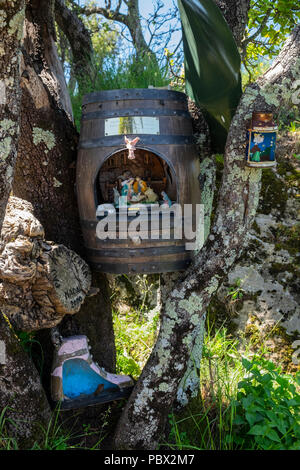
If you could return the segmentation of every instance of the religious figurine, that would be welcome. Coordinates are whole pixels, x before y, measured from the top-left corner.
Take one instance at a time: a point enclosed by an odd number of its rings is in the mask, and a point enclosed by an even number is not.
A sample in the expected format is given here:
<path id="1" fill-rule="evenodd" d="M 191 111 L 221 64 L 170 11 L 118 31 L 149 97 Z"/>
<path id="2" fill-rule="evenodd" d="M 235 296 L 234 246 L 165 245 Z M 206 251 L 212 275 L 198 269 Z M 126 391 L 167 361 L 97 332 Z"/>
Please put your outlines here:
<path id="1" fill-rule="evenodd" d="M 145 194 L 139 193 L 138 194 L 134 193 L 133 193 L 131 197 L 131 202 L 139 202 L 146 199 L 146 198 Z"/>
<path id="2" fill-rule="evenodd" d="M 116 207 L 119 203 L 120 194 L 116 187 L 113 188 L 114 198 L 114 203 Z"/>
<path id="3" fill-rule="evenodd" d="M 153 190 L 152 188 L 148 187 L 144 194 L 145 194 L 146 198 L 146 202 L 153 203 L 151 202 L 156 202 L 158 200 L 158 196 L 157 195 Z"/>
<path id="4" fill-rule="evenodd" d="M 126 144 L 126 148 L 127 148 L 129 152 L 128 157 L 130 159 L 135 159 L 134 150 L 135 152 L 136 147 L 135 147 L 138 142 L 140 139 L 141 138 L 137 137 L 132 140 L 129 140 L 125 135 L 124 138 Z"/>
<path id="5" fill-rule="evenodd" d="M 122 188 L 121 191 L 121 197 L 123 202 L 124 202 L 124 198 L 127 198 L 127 201 L 130 202 L 132 195 L 133 191 L 132 190 L 132 185 L 134 181 L 133 177 L 129 179 L 125 180 L 121 183 Z M 123 203 L 122 205 L 124 205 Z"/>
<path id="6" fill-rule="evenodd" d="M 147 191 L 147 186 L 146 182 L 142 180 L 139 176 L 136 176 L 135 181 L 133 184 L 133 188 L 135 193 L 137 194 L 141 193 L 145 193 L 146 189 Z"/>
<path id="7" fill-rule="evenodd" d="M 170 207 L 172 206 L 172 202 L 166 193 L 167 192 L 162 191 L 161 194 L 163 198 L 163 201 L 162 206 L 165 207 Z"/>
<path id="8" fill-rule="evenodd" d="M 59 344 L 56 347 L 54 354 L 51 376 L 51 392 L 52 398 L 55 403 L 60 402 L 60 409 L 62 410 L 79 408 L 100 403 L 104 403 L 120 399 L 129 396 L 133 388 L 134 382 L 130 376 L 113 374 L 109 373 L 102 367 L 93 361 L 87 337 L 83 335 L 60 338 Z"/>

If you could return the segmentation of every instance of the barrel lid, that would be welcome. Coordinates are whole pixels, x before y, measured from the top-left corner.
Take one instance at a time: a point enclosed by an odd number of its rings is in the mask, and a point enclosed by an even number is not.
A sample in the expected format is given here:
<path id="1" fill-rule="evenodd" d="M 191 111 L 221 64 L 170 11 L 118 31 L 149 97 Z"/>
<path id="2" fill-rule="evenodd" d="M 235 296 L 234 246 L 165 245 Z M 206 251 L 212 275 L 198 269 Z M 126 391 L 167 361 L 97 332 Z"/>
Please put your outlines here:
<path id="1" fill-rule="evenodd" d="M 140 99 L 147 100 L 154 100 L 158 99 L 167 100 L 186 101 L 187 97 L 185 93 L 180 92 L 172 90 L 164 89 L 149 88 L 144 89 L 140 88 L 135 88 L 131 89 L 125 89 L 107 90 L 94 92 L 84 95 L 82 105 L 98 102 L 108 101 L 123 100 L 136 100 Z"/>

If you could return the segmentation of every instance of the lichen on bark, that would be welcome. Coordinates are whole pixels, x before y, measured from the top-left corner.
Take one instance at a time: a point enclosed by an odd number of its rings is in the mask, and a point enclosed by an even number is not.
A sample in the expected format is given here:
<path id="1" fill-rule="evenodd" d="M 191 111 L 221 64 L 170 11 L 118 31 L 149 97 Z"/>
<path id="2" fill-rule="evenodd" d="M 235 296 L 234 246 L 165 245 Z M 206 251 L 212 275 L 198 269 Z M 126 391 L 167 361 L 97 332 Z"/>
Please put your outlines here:
<path id="1" fill-rule="evenodd" d="M 0 232 L 4 216 L 7 202 L 11 188 L 12 179 L 12 175 L 16 161 L 19 125 L 20 86 L 19 82 L 20 76 L 20 61 L 21 48 L 23 37 L 23 27 L 25 15 L 25 0 L 16 0 L 15 2 L 5 2 L 5 10 L 0 9 L 0 42 L 1 46 L 0 55 L 0 137 L 1 141 L 0 150 Z"/>

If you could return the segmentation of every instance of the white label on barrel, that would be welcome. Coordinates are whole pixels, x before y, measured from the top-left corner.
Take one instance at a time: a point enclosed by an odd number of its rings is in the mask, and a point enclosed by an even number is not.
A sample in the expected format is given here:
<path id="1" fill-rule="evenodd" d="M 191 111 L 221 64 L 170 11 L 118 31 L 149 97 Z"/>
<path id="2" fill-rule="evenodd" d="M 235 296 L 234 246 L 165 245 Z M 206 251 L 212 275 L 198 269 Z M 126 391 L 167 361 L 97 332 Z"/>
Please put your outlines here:
<path id="1" fill-rule="evenodd" d="M 124 117 L 111 118 L 105 119 L 105 136 L 134 134 L 132 135 L 141 134 L 153 134 L 160 135 L 159 124 L 159 117 L 152 117 L 126 116 Z"/>

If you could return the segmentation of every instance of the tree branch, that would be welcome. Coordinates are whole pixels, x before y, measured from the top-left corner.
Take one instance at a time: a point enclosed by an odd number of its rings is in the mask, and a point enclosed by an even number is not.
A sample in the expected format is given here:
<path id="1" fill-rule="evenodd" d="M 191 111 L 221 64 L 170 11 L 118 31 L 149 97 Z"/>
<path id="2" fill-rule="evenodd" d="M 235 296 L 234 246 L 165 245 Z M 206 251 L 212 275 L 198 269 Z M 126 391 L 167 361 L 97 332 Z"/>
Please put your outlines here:
<path id="1" fill-rule="evenodd" d="M 57 23 L 68 39 L 72 51 L 73 59 L 73 67 L 74 73 L 78 81 L 83 77 L 91 75 L 92 65 L 93 48 L 89 32 L 80 19 L 75 13 L 67 8 L 63 0 L 55 0 L 55 16 Z"/>
<path id="2" fill-rule="evenodd" d="M 123 14 L 119 11 L 121 6 L 122 0 L 119 0 L 117 6 L 115 10 L 111 10 L 111 2 L 107 3 L 106 8 L 100 7 L 83 7 L 76 4 L 74 4 L 78 12 L 86 16 L 90 16 L 94 14 L 98 14 L 104 16 L 107 20 L 117 21 L 122 23 L 128 25 L 128 15 Z"/>
<path id="3" fill-rule="evenodd" d="M 262 31 L 264 27 L 265 27 L 270 16 L 271 11 L 272 13 L 273 8 L 269 8 L 266 13 L 258 29 L 250 36 L 242 41 L 242 48 L 245 49 L 247 45 L 255 39 Z"/>

